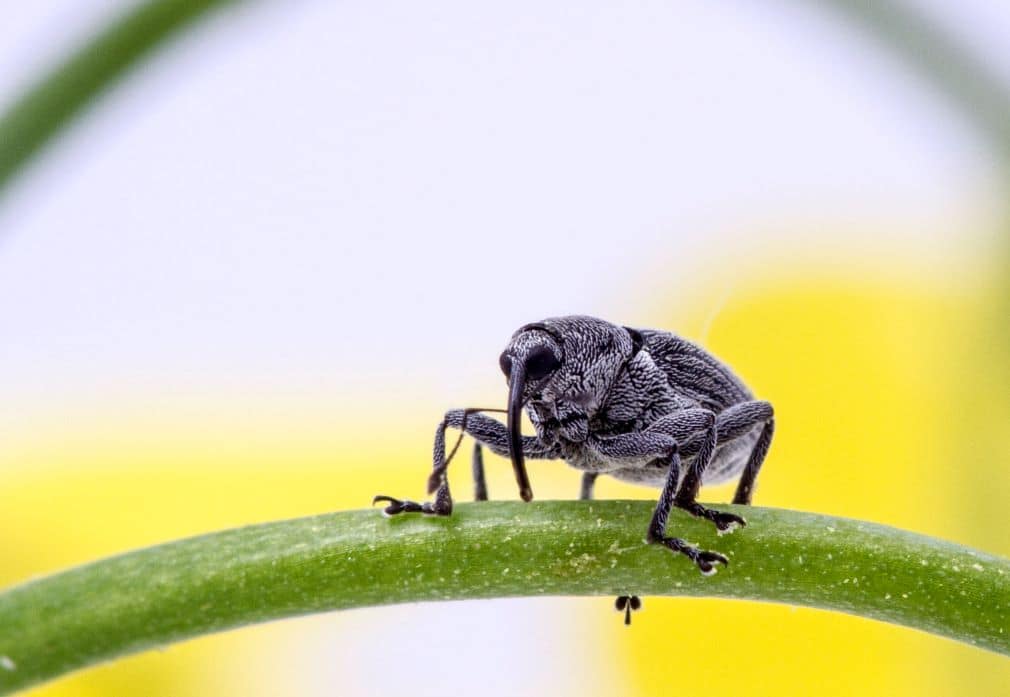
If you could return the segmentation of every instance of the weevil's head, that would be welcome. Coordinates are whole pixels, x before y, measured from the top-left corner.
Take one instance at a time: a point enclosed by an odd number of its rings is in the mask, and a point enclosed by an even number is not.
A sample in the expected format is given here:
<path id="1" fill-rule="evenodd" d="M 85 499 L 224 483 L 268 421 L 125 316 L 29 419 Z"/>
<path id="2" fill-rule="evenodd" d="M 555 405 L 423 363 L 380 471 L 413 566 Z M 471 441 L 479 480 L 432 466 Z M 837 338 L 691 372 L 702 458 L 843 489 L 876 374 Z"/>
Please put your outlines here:
<path id="1" fill-rule="evenodd" d="M 525 501 L 532 498 L 522 452 L 520 427 L 522 407 L 532 400 L 554 404 L 563 403 L 577 405 L 585 415 L 591 417 L 602 403 L 624 365 L 641 348 L 642 338 L 637 331 L 585 316 L 565 316 L 525 325 L 515 332 L 500 357 L 500 366 L 509 383 L 508 424 L 510 439 L 510 452 L 521 495 Z"/>

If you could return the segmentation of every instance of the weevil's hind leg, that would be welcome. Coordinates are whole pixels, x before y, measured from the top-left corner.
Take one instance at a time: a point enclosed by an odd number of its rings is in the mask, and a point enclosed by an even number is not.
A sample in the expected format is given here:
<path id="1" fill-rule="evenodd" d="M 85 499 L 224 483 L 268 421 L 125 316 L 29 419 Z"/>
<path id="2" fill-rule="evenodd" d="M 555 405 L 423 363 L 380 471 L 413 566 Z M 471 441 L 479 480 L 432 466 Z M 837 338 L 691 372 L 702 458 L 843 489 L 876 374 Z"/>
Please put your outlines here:
<path id="1" fill-rule="evenodd" d="M 475 442 L 471 460 L 474 491 L 474 501 L 488 501 L 488 496 L 482 452 L 482 447 L 480 442 Z"/>
<path id="2" fill-rule="evenodd" d="M 733 500 L 734 504 L 750 505 L 757 476 L 769 449 L 774 432 L 774 419 L 770 419 L 764 426 L 757 442 L 740 479 Z"/>
<path id="3" fill-rule="evenodd" d="M 583 472 L 581 480 L 580 495 L 580 500 L 592 500 L 593 498 L 595 483 L 598 476 L 598 472 Z"/>
<path id="4" fill-rule="evenodd" d="M 737 504 L 750 505 L 756 480 L 769 448 L 774 432 L 774 411 L 770 403 L 762 401 L 752 401 L 732 406 L 718 415 L 717 420 L 718 437 L 720 442 L 725 442 L 742 436 L 751 432 L 759 425 L 763 426 L 742 473 L 732 503 Z"/>

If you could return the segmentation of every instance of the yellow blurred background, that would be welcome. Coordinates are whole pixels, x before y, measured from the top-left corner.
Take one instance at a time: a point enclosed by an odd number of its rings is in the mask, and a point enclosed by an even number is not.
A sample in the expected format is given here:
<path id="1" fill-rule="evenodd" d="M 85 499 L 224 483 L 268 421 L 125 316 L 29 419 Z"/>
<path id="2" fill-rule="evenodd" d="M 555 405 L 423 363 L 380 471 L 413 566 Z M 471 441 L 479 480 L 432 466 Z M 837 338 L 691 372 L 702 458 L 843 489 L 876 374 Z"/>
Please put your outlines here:
<path id="1" fill-rule="evenodd" d="M 756 499 L 757 504 L 823 512 L 871 520 L 954 540 L 1004 555 L 1010 554 L 1003 511 L 1010 479 L 1001 454 L 986 450 L 986 428 L 997 434 L 1007 406 L 993 398 L 994 410 L 973 409 L 972 392 L 990 380 L 988 341 L 992 342 L 993 289 L 954 268 L 946 277 L 927 276 L 897 265 L 853 279 L 832 269 L 805 268 L 786 278 L 754 268 L 733 281 L 735 291 L 712 318 L 719 282 L 667 308 L 656 302 L 657 325 L 679 327 L 686 336 L 707 335 L 705 344 L 744 374 L 757 393 L 774 401 L 780 426 Z M 128 414 L 69 415 L 59 432 L 23 435 L 4 444 L 18 466 L 4 473 L 0 525 L 15 542 L 2 548 L 0 583 L 7 584 L 126 549 L 223 527 L 364 505 L 376 490 L 417 491 L 424 477 L 432 409 L 416 408 L 416 417 L 391 440 L 377 423 L 348 417 L 335 402 L 301 411 L 298 421 L 221 406 L 196 410 L 244 416 L 208 423 L 175 404 L 154 422 Z M 723 600 L 649 598 L 629 631 L 607 612 L 608 598 L 582 602 L 571 611 L 591 632 L 599 657 L 585 668 L 600 695 L 619 685 L 624 694 L 663 695 L 689 681 L 713 690 L 759 695 L 802 694 L 1003 694 L 1010 681 L 1010 663 L 1002 657 L 910 630 L 834 613 Z M 274 694 L 291 686 L 291 667 L 264 671 L 264 656 L 286 655 L 281 647 L 325 622 L 341 631 L 339 618 L 306 618 L 197 640 L 79 674 L 33 692 L 40 695 L 85 695 L 144 694 Z M 577 475 L 556 467 L 534 474 L 541 497 L 567 497 L 576 490 Z M 650 497 L 646 490 L 601 480 L 598 497 Z M 507 464 L 492 463 L 492 492 L 511 496 Z M 456 492 L 468 491 L 466 467 L 453 475 Z M 730 486 L 705 491 L 706 500 L 727 500 Z M 375 621 L 396 622 L 394 608 Z"/>
<path id="2" fill-rule="evenodd" d="M 440 6 L 416 25 L 397 13 L 421 12 L 392 4 L 389 36 L 367 23 L 356 4 L 329 25 L 309 11 L 258 10 L 228 15 L 163 57 L 36 170 L 0 213 L 4 402 L 0 410 L 0 587 L 126 550 L 221 528 L 367 505 L 377 491 L 422 495 L 435 422 L 446 407 L 505 400 L 495 352 L 519 323 L 562 312 L 589 312 L 623 324 L 669 329 L 703 343 L 776 408 L 777 430 L 754 503 L 872 520 L 1010 556 L 1005 510 L 1010 501 L 1010 356 L 1005 205 L 989 153 L 912 97 L 877 76 L 862 51 L 841 54 L 831 23 L 749 9 L 653 8 L 635 21 L 599 8 L 544 18 L 530 9 L 500 34 L 473 9 Z M 1007 659 L 914 631 L 835 613 L 725 600 L 650 598 L 627 630 L 606 598 L 503 601 L 374 609 L 291 620 L 198 639 L 85 671 L 30 692 L 46 696 L 444 693 L 448 688 L 505 695 L 520 675 L 527 694 L 665 694 L 694 689 L 749 695 L 1006 695 L 1010 672 Z M 681 12 L 721 28 L 727 14 L 736 22 L 702 64 L 718 77 L 655 97 L 668 48 L 662 31 L 637 45 L 639 33 L 664 23 L 685 42 L 709 43 L 681 27 Z M 574 498 L 579 474 L 559 463 L 530 464 L 538 498 Z M 509 466 L 489 455 L 491 498 L 515 497 Z M 473 57 L 496 78 L 457 91 L 458 74 Z M 600 480 L 596 496 L 651 498 L 656 492 Z M 599 55 L 602 77 L 585 78 L 565 67 Z M 386 59 L 365 49 L 381 37 L 404 52 Z M 680 55 L 673 85 L 703 71 Z M 338 31 L 352 49 L 300 36 Z M 466 466 L 450 473 L 455 493 L 470 491 Z M 436 660 L 436 632 L 458 635 Z M 232 30 L 228 57 L 207 47 Z M 703 491 L 705 500 L 728 500 L 730 485 Z M 499 115 L 519 130 L 480 129 Z M 275 23 L 291 36 L 286 51 L 274 44 Z M 288 98 L 248 96 L 265 83 Z M 819 91 L 827 67 L 838 102 Z M 363 121 L 330 124 L 345 107 Z M 320 64 L 333 71 L 321 90 L 314 80 Z M 816 110 L 782 123 L 796 103 Z M 741 112 L 780 101 L 782 112 Z M 798 73 L 797 55 L 815 61 L 809 73 Z M 798 45 L 773 46 L 780 30 Z M 418 25 L 431 44 L 410 43 Z M 872 111 L 892 97 L 901 109 Z M 746 61 L 769 60 L 768 75 Z"/>

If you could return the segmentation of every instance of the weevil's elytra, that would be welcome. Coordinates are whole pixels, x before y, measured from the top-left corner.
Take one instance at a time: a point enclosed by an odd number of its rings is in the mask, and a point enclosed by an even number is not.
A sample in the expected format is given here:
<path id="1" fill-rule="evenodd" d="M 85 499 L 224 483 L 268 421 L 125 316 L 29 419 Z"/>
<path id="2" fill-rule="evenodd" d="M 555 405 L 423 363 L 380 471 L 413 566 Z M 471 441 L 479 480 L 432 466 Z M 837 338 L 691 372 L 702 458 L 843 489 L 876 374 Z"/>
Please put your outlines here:
<path id="1" fill-rule="evenodd" d="M 448 411 L 436 431 L 429 493 L 436 494 L 433 502 L 419 503 L 379 495 L 373 500 L 387 502 L 384 512 L 390 516 L 404 511 L 449 516 L 453 506 L 445 471 L 460 442 L 446 458 L 445 429 L 450 426 L 476 438 L 473 460 L 475 499 L 487 500 L 481 445 L 511 459 L 522 499 L 533 499 L 524 459 L 562 459 L 583 473 L 580 498 L 590 499 L 597 476 L 608 475 L 624 481 L 663 488 L 647 531 L 647 539 L 687 556 L 705 575 L 729 561 L 717 552 L 701 550 L 676 537 L 666 536 L 667 517 L 673 505 L 713 522 L 720 533 L 746 524 L 743 517 L 706 508 L 696 501 L 701 484 L 718 483 L 740 475 L 733 503 L 749 505 L 757 476 L 769 447 L 774 429 L 773 408 L 767 401 L 757 401 L 730 369 L 696 344 L 664 331 L 628 328 L 587 316 L 565 316 L 525 325 L 515 332 L 498 360 L 508 383 L 507 425 L 482 414 L 493 409 L 457 409 Z M 523 407 L 534 425 L 536 436 L 522 436 L 520 426 Z M 641 604 L 636 596 L 622 596 L 617 603 L 629 612 Z"/>

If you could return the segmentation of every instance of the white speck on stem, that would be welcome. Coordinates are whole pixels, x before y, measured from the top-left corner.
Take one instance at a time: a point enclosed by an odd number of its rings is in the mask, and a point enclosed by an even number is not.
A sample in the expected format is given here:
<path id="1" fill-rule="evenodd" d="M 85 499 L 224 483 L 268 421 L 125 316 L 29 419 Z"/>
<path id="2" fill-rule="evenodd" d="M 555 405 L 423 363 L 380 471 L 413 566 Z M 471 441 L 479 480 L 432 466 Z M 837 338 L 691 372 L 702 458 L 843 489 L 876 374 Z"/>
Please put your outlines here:
<path id="1" fill-rule="evenodd" d="M 977 563 L 973 563 L 972 566 L 973 569 L 978 571 L 982 571 L 985 569 L 981 565 Z"/>
<path id="2" fill-rule="evenodd" d="M 9 657 L 5 655 L 0 655 L 0 667 L 7 671 L 12 671 L 16 670 L 17 666 L 15 662 Z"/>

